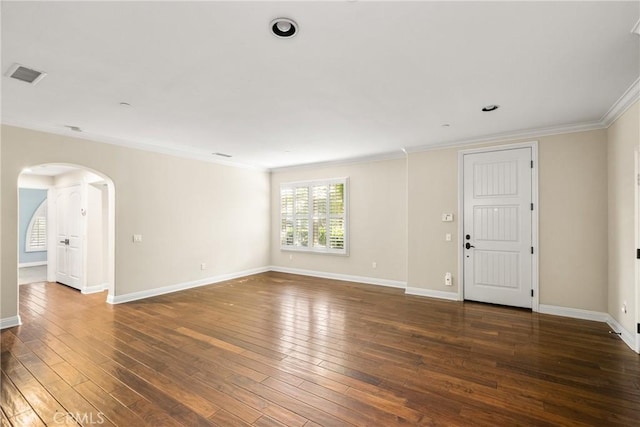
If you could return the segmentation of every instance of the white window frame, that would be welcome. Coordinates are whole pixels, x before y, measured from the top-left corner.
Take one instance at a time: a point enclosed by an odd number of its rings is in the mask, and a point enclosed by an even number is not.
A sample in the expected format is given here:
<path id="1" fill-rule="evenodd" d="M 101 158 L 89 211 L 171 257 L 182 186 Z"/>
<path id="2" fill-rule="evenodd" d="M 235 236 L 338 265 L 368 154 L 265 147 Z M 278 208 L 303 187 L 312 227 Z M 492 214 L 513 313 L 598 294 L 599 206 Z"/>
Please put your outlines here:
<path id="1" fill-rule="evenodd" d="M 34 213 L 31 218 L 26 232 L 25 241 L 25 252 L 47 252 L 48 230 L 47 205 L 47 200 L 45 199 L 38 207 Z M 32 236 L 36 222 L 40 218 L 44 218 L 45 224 L 44 242 L 42 246 L 32 247 Z"/>
<path id="2" fill-rule="evenodd" d="M 280 214 L 279 233 L 278 237 L 282 251 L 304 252 L 349 256 L 349 178 L 346 177 L 328 179 L 300 181 L 294 182 L 281 183 L 280 188 L 279 200 L 280 206 Z M 344 214 L 341 216 L 344 222 L 344 247 L 341 249 L 331 249 L 328 243 L 330 238 L 327 234 L 327 245 L 324 247 L 313 247 L 311 244 L 313 233 L 313 201 L 312 188 L 315 186 L 331 185 L 334 184 L 343 184 L 344 192 Z M 292 189 L 294 193 L 297 188 L 306 188 L 308 189 L 309 198 L 307 219 L 308 223 L 308 239 L 310 246 L 284 245 L 282 239 L 282 221 L 288 216 L 282 210 L 282 192 L 286 189 Z M 296 216 L 294 210 L 294 236 L 295 234 L 295 220 Z M 327 220 L 333 216 L 327 211 Z M 326 228 L 329 229 L 329 223 L 327 222 Z"/>

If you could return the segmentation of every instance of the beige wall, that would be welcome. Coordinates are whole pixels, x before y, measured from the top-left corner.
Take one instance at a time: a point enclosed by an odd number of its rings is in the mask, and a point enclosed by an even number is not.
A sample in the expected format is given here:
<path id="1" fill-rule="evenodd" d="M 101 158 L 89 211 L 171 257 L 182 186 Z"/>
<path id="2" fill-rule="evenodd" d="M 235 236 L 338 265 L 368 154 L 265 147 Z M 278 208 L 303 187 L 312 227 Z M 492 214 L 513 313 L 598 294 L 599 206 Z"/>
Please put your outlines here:
<path id="1" fill-rule="evenodd" d="M 589 132 L 577 133 L 540 138 L 539 158 L 540 290 L 540 303 L 558 306 L 603 312 L 607 312 L 607 189 L 606 130 L 598 130 Z"/>
<path id="2" fill-rule="evenodd" d="M 444 149 L 409 154 L 408 164 L 408 224 L 409 228 L 408 251 L 408 287 L 449 292 L 457 292 L 459 283 L 457 275 L 457 260 L 458 188 L 457 149 Z M 441 222 L 441 213 L 454 213 L 454 222 Z M 452 272 L 453 286 L 444 286 L 444 277 L 446 272 Z M 445 233 L 452 233 L 452 241 L 445 241 Z"/>
<path id="3" fill-rule="evenodd" d="M 609 248 L 608 259 L 609 263 L 608 280 L 609 278 L 608 312 L 614 318 L 628 331 L 635 335 L 636 310 L 638 310 L 635 292 L 636 285 L 635 270 L 635 239 L 634 235 L 635 225 L 635 209 L 634 205 L 635 195 L 635 153 L 640 147 L 640 108 L 638 102 L 608 128 L 607 134 L 608 144 L 608 171 L 609 217 L 608 228 L 609 238 L 608 242 Z M 626 314 L 622 313 L 621 306 L 626 301 L 628 309 Z"/>
<path id="4" fill-rule="evenodd" d="M 2 234 L 1 314 L 3 318 L 15 316 L 17 308 L 17 182 L 19 173 L 24 167 L 47 163 L 68 163 L 84 166 L 104 174 L 113 180 L 116 189 L 115 214 L 116 227 L 115 244 L 116 296 L 267 266 L 269 262 L 269 192 L 269 173 L 181 158 L 7 126 L 2 126 L 1 182 L 2 206 L 0 214 Z M 143 235 L 143 242 L 138 244 L 131 242 L 134 233 Z M 207 264 L 207 270 L 199 270 L 202 262 Z"/>
<path id="5" fill-rule="evenodd" d="M 271 174 L 196 161 L 10 127 L 3 127 L 0 163 L 2 288 L 2 318 L 15 316 L 16 278 L 17 177 L 22 168 L 43 163 L 74 163 L 99 171 L 113 179 L 116 189 L 116 296 L 268 265 L 408 283 L 410 287 L 457 293 L 459 283 L 457 260 L 457 207 L 458 151 L 464 147 L 413 153 L 405 159 L 281 170 Z M 633 331 L 636 311 L 634 280 L 634 219 L 633 155 L 639 144 L 638 103 L 608 129 L 539 138 L 540 303 L 610 313 L 628 330 Z M 350 180 L 349 222 L 350 253 L 349 257 L 282 251 L 279 245 L 279 183 L 349 176 Z M 454 287 L 444 287 L 444 272 L 454 273 Z M 440 215 L 446 212 L 455 213 L 455 222 L 442 223 Z M 143 234 L 143 244 L 132 244 L 131 235 Z M 628 315 L 620 314 L 621 301 L 628 301 Z M 452 233 L 452 242 L 445 242 L 445 233 Z M 206 262 L 209 268 L 201 272 L 199 263 Z M 243 223 L 237 230 L 228 224 Z"/>
<path id="6" fill-rule="evenodd" d="M 10 299 L 11 295 L 4 297 L 1 284 L 3 279 L 2 272 L 4 269 L 1 267 L 4 265 L 5 261 L 2 250 L 3 234 L 4 236 L 3 227 L 2 209 L 0 209 L 0 320 L 17 315 L 17 307 L 14 308 Z M 2 167 L 2 138 L 0 134 L 0 207 L 4 204 L 2 197 L 2 189 L 3 185 L 2 172 L 3 168 Z M 16 251 L 15 260 L 16 264 L 18 255 Z M 6 298 L 8 302 L 4 302 Z"/>
<path id="7" fill-rule="evenodd" d="M 607 311 L 607 243 L 606 130 L 593 131 L 538 138 L 539 168 L 539 214 L 540 303 L 603 312 Z M 458 292 L 457 224 L 458 200 L 458 151 L 464 147 L 413 153 L 409 155 L 408 177 L 409 257 L 408 286 L 446 292 Z M 448 270 L 454 274 L 454 287 L 444 286 L 444 275 Z M 456 213 L 454 223 L 442 223 L 441 213 Z M 452 233 L 452 242 L 445 242 L 445 233 Z"/>
<path id="8" fill-rule="evenodd" d="M 272 228 L 271 247 L 271 263 L 275 266 L 395 281 L 406 282 L 407 263 L 406 188 L 406 159 L 360 163 L 331 167 L 303 168 L 272 172 L 271 184 L 271 224 Z M 280 250 L 279 229 L 279 191 L 281 183 L 318 179 L 336 178 L 349 176 L 349 256 L 341 256 L 311 253 L 284 251 Z M 377 268 L 372 268 L 372 262 L 377 262 Z"/>

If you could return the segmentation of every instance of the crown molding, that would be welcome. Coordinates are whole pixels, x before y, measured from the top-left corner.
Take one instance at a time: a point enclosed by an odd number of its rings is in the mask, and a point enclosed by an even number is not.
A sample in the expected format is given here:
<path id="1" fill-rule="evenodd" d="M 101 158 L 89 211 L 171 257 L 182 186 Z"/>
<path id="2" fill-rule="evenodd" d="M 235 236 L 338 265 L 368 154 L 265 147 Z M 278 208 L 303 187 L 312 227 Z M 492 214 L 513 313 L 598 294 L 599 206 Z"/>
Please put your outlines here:
<path id="1" fill-rule="evenodd" d="M 606 128 L 608 127 L 616 121 L 621 116 L 636 102 L 640 99 L 640 77 L 638 77 L 622 95 L 610 108 L 600 120 Z"/>
<path id="2" fill-rule="evenodd" d="M 469 146 L 525 139 L 533 139 L 545 136 L 556 135 L 588 131 L 607 128 L 599 121 L 583 123 L 526 130 L 496 134 L 492 134 L 477 138 L 463 140 L 459 140 L 433 144 L 405 148 L 408 153 L 412 153 L 464 146 Z"/>
<path id="3" fill-rule="evenodd" d="M 638 21 L 634 26 L 631 31 L 633 33 L 640 35 L 640 20 L 638 20 Z"/>
<path id="4" fill-rule="evenodd" d="M 62 136 L 94 142 L 103 143 L 128 148 L 168 155 L 176 157 L 213 163 L 227 166 L 264 172 L 269 172 L 268 168 L 255 165 L 214 158 L 207 155 L 172 147 L 165 147 L 108 137 L 87 132 L 77 132 L 62 129 L 52 126 L 48 126 L 34 125 L 30 123 L 2 118 L 2 125 L 10 126 Z"/>
<path id="5" fill-rule="evenodd" d="M 272 168 L 271 167 L 271 172 L 283 172 L 287 171 L 314 168 L 313 169 L 319 168 L 341 166 L 354 164 L 375 162 L 380 161 L 404 159 L 407 155 L 401 150 L 389 152 L 366 156 L 362 156 L 330 161 L 302 164 Z"/>
<path id="6" fill-rule="evenodd" d="M 35 126 L 30 123 L 2 119 L 2 124 L 74 138 L 174 156 L 228 166 L 265 172 L 280 172 L 304 169 L 330 167 L 406 158 L 406 154 L 449 148 L 494 143 L 524 139 L 533 139 L 546 136 L 588 131 L 608 128 L 633 105 L 640 100 L 640 78 L 639 76 L 599 120 L 595 121 L 493 134 L 483 136 L 475 138 L 443 142 L 403 148 L 402 150 L 330 161 L 316 162 L 271 168 L 255 165 L 213 158 L 206 155 L 177 148 L 170 148 L 106 137 L 85 132 L 81 133 L 61 129 L 51 126 Z"/>

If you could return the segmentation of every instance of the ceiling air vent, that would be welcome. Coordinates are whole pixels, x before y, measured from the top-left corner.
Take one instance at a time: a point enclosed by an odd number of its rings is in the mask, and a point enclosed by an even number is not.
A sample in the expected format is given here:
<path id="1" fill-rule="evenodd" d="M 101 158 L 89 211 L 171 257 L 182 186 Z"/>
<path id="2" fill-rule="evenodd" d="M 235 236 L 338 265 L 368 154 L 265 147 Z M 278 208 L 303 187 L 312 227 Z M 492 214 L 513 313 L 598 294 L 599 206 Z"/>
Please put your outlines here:
<path id="1" fill-rule="evenodd" d="M 46 76 L 46 73 L 34 70 L 23 66 L 19 64 L 13 64 L 9 69 L 5 75 L 12 78 L 34 85 L 36 84 Z"/>

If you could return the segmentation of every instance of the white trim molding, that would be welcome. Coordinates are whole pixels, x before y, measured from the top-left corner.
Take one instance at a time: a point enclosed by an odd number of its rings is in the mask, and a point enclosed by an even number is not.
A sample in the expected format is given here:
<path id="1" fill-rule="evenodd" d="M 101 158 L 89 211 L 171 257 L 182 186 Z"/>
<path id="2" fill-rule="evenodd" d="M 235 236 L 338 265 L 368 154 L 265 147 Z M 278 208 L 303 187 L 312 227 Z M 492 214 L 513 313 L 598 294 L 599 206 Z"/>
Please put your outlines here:
<path id="1" fill-rule="evenodd" d="M 615 319 L 611 316 L 607 314 L 607 318 L 606 322 L 611 328 L 615 332 L 620 334 L 622 341 L 634 351 L 640 354 L 640 349 L 638 346 L 639 343 L 635 340 L 639 335 L 631 332 L 626 329 Z"/>
<path id="2" fill-rule="evenodd" d="M 541 304 L 539 306 L 539 313 L 579 319 L 602 322 L 604 323 L 608 321 L 609 317 L 608 313 L 587 310 L 574 308 L 542 304 Z"/>
<path id="3" fill-rule="evenodd" d="M 601 322 L 608 324 L 611 329 L 618 334 L 624 343 L 635 352 L 640 353 L 639 343 L 635 340 L 637 335 L 627 330 L 608 313 L 587 310 L 565 307 L 551 305 L 539 304 L 539 313 L 579 319 Z"/>
<path id="4" fill-rule="evenodd" d="M 35 262 L 19 263 L 18 266 L 20 268 L 26 268 L 31 267 L 44 266 L 48 265 L 48 262 L 46 261 L 39 261 Z"/>
<path id="5" fill-rule="evenodd" d="M 19 315 L 15 316 L 0 319 L 0 329 L 10 328 L 13 327 L 21 325 L 22 323 L 21 319 Z"/>
<path id="6" fill-rule="evenodd" d="M 101 284 L 91 286 L 87 286 L 82 289 L 81 292 L 83 294 L 90 294 L 102 292 L 109 289 L 109 284 L 106 282 Z"/>
<path id="7" fill-rule="evenodd" d="M 406 289 L 406 282 L 393 280 L 362 276 L 348 275 L 343 274 L 317 271 L 284 267 L 276 266 L 271 266 L 270 271 L 293 274 L 322 278 L 368 284 L 382 286 Z"/>
<path id="8" fill-rule="evenodd" d="M 233 273 L 225 274 L 197 280 L 142 291 L 119 295 L 108 295 L 107 299 L 107 303 L 112 304 L 118 304 L 147 298 L 171 293 L 217 283 L 242 277 L 269 271 L 269 266 L 252 269 Z"/>
<path id="9" fill-rule="evenodd" d="M 640 20 L 637 21 L 637 22 L 631 30 L 631 32 L 636 34 L 639 35 L 640 35 Z"/>
<path id="10" fill-rule="evenodd" d="M 422 288 L 412 287 L 406 287 L 405 293 L 408 295 L 420 296 L 434 298 L 453 301 L 460 301 L 459 293 L 455 292 L 452 292 L 435 290 Z"/>
<path id="11" fill-rule="evenodd" d="M 91 142 L 103 143 L 132 149 L 169 155 L 174 157 L 198 160 L 213 163 L 245 169 L 255 170 L 263 172 L 269 172 L 268 168 L 262 166 L 225 160 L 218 157 L 211 156 L 210 150 L 203 151 L 187 150 L 183 148 L 174 146 L 168 147 L 124 139 L 110 137 L 85 131 L 80 134 L 72 130 L 52 125 L 42 125 L 22 120 L 2 119 L 1 124 L 33 131 L 53 134 Z"/>
<path id="12" fill-rule="evenodd" d="M 407 153 L 413 153 L 453 148 L 472 147 L 477 145 L 494 144 L 500 144 L 511 141 L 526 139 L 534 139 L 546 136 L 558 135 L 572 133 L 583 132 L 607 128 L 600 120 L 591 122 L 541 128 L 488 135 L 475 138 L 445 142 L 406 148 Z"/>
<path id="13" fill-rule="evenodd" d="M 286 166 L 271 168 L 270 171 L 275 173 L 280 172 L 284 172 L 303 169 L 342 166 L 355 164 L 404 159 L 406 157 L 406 153 L 403 149 L 398 151 L 394 151 L 371 155 L 347 158 L 343 159 L 310 163 L 306 164 L 301 164 Z"/>
<path id="14" fill-rule="evenodd" d="M 604 127 L 608 127 L 616 121 L 621 116 L 636 102 L 640 99 L 640 76 L 631 85 L 622 95 L 610 108 L 600 120 Z"/>

